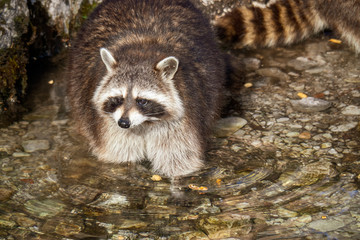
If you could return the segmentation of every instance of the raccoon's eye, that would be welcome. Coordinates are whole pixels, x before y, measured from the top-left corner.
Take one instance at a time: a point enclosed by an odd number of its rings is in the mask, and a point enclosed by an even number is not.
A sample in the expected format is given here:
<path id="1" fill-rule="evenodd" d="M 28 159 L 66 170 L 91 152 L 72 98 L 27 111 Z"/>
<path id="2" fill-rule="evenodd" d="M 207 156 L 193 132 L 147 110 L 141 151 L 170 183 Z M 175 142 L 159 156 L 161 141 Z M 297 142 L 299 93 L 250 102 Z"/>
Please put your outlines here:
<path id="1" fill-rule="evenodd" d="M 103 111 L 107 112 L 112 113 L 120 106 L 123 104 L 124 99 L 121 97 L 111 97 L 104 103 L 103 107 Z"/>
<path id="2" fill-rule="evenodd" d="M 138 105 L 142 107 L 142 106 L 146 106 L 149 102 L 149 100 L 143 99 L 137 99 L 136 101 Z"/>

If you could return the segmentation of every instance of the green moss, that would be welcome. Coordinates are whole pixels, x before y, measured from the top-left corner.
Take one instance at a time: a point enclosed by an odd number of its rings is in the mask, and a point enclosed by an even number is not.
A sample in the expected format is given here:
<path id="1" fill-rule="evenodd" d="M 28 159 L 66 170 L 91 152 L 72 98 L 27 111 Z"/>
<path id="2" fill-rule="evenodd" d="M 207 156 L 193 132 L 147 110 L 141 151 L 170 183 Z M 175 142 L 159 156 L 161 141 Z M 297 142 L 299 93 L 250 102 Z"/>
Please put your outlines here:
<path id="1" fill-rule="evenodd" d="M 14 18 L 15 25 L 15 28 L 16 32 L 20 35 L 27 32 L 28 25 L 29 21 L 29 17 L 28 17 L 24 15 L 20 15 Z"/>
<path id="2" fill-rule="evenodd" d="M 9 5 L 11 0 L 0 0 L 0 9 L 2 9 L 5 5 Z"/>
<path id="3" fill-rule="evenodd" d="M 73 21 L 71 22 L 70 27 L 71 32 L 76 33 L 84 22 L 89 16 L 94 9 L 98 6 L 98 3 L 94 2 L 92 4 L 88 1 L 90 0 L 84 0 L 81 5 L 77 15 Z"/>
<path id="4" fill-rule="evenodd" d="M 0 49 L 0 112 L 4 112 L 9 106 L 12 102 L 24 96 L 27 83 L 27 78 L 26 67 L 28 62 L 27 51 L 20 42 L 12 44 L 11 48 L 5 49 Z"/>

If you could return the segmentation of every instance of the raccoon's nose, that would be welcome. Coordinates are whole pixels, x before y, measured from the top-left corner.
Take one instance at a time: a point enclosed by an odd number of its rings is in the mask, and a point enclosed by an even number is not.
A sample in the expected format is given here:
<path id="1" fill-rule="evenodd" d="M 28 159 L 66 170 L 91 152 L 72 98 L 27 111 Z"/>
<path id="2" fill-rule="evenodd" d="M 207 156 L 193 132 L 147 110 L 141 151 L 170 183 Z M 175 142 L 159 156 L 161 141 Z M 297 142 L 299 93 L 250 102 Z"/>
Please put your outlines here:
<path id="1" fill-rule="evenodd" d="M 129 128 L 130 126 L 130 122 L 129 118 L 122 118 L 118 121 L 118 125 L 122 128 Z"/>

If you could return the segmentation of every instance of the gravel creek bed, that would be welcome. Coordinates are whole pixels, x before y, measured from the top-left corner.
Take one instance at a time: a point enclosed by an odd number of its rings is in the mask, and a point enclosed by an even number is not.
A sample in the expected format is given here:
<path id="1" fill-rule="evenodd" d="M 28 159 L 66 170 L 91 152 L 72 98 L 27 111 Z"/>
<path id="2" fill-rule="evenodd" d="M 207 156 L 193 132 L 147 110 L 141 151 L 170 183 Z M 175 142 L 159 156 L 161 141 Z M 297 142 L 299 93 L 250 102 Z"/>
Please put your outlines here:
<path id="1" fill-rule="evenodd" d="M 359 196 L 360 158 L 360 58 L 344 46 L 329 43 L 327 39 L 314 39 L 291 47 L 251 51 L 233 52 L 233 64 L 245 67 L 241 78 L 239 71 L 233 73 L 231 86 L 226 94 L 228 99 L 225 113 L 216 125 L 207 156 L 206 168 L 194 175 L 171 181 L 151 173 L 147 162 L 135 165 L 115 165 L 98 163 L 88 152 L 85 142 L 71 126 L 71 121 L 64 112 L 63 100 L 63 64 L 59 63 L 59 68 L 51 68 L 41 75 L 41 91 L 33 93 L 34 108 L 19 121 L 5 128 L 0 129 L 0 239 L 234 239 L 360 239 L 360 200 Z"/>

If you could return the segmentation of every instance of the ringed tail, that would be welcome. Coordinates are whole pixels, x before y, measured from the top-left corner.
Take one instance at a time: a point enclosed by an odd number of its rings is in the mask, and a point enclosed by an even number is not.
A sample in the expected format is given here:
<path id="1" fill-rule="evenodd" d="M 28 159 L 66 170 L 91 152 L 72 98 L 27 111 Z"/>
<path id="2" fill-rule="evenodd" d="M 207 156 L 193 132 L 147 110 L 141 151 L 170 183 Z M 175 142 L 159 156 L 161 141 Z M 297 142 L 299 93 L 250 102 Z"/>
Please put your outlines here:
<path id="1" fill-rule="evenodd" d="M 215 26 L 217 31 L 218 36 L 224 44 L 237 49 L 247 47 L 251 48 L 262 47 L 271 47 L 279 45 L 286 45 L 300 41 L 315 33 L 325 29 L 327 25 L 323 19 L 319 16 L 318 12 L 315 8 L 313 1 L 295 0 L 279 0 L 267 5 L 254 5 L 251 7 L 238 7 L 216 20 Z"/>

